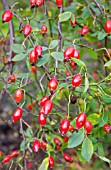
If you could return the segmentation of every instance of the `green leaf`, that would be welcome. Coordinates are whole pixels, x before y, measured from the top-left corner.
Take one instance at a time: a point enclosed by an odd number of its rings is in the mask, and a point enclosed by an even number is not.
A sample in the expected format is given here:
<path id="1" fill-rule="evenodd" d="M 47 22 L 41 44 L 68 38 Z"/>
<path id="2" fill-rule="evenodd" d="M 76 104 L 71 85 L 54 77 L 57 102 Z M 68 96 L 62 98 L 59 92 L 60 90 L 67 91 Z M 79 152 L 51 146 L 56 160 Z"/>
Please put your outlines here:
<path id="1" fill-rule="evenodd" d="M 77 153 L 77 156 L 81 162 L 85 163 L 86 161 L 81 154 L 81 152 L 79 150 Z"/>
<path id="2" fill-rule="evenodd" d="M 13 61 L 20 61 L 26 58 L 27 54 L 19 53 L 21 54 L 18 54 L 15 56 L 14 57 L 12 60 Z"/>
<path id="3" fill-rule="evenodd" d="M 111 97 L 105 96 L 105 94 L 102 98 L 102 101 L 108 104 L 111 104 Z"/>
<path id="4" fill-rule="evenodd" d="M 68 83 L 63 83 L 58 86 L 61 88 L 69 86 L 68 85 Z"/>
<path id="5" fill-rule="evenodd" d="M 81 60 L 74 58 L 71 59 L 76 63 L 78 64 L 76 65 L 79 65 L 81 67 L 87 68 L 86 67 L 85 63 Z"/>
<path id="6" fill-rule="evenodd" d="M 51 56 L 55 59 L 59 61 L 63 61 L 64 59 L 63 53 L 61 52 L 54 52 L 50 54 L 52 55 Z"/>
<path id="7" fill-rule="evenodd" d="M 86 74 L 85 75 L 85 82 L 84 93 L 88 90 L 89 86 L 89 81 Z"/>
<path id="8" fill-rule="evenodd" d="M 92 142 L 88 137 L 86 138 L 85 139 L 82 145 L 82 151 L 81 151 L 83 158 L 87 161 L 89 161 L 90 160 L 92 156 L 94 151 Z"/>
<path id="9" fill-rule="evenodd" d="M 55 40 L 51 41 L 50 46 L 49 44 L 49 49 L 54 49 L 58 44 L 58 40 Z"/>
<path id="10" fill-rule="evenodd" d="M 33 133 L 33 131 L 29 128 L 27 128 L 25 132 L 25 136 L 28 137 L 32 137 Z"/>
<path id="11" fill-rule="evenodd" d="M 105 111 L 100 117 L 98 121 L 99 121 L 99 127 L 103 127 L 105 123 L 106 124 L 108 120 L 108 115 Z"/>
<path id="12" fill-rule="evenodd" d="M 80 129 L 78 132 L 74 132 L 70 138 L 69 137 L 68 144 L 68 148 L 72 148 L 77 146 L 81 144 L 84 138 L 84 129 Z"/>
<path id="13" fill-rule="evenodd" d="M 65 143 L 65 145 L 64 143 L 60 149 L 62 151 L 67 148 L 68 144 L 68 142 Z"/>
<path id="14" fill-rule="evenodd" d="M 107 62 L 107 64 L 106 62 L 104 66 L 106 67 L 110 67 L 111 65 L 111 60 Z"/>
<path id="15" fill-rule="evenodd" d="M 98 124 L 98 120 L 100 116 L 99 114 L 93 113 L 89 115 L 87 119 L 91 121 L 92 123 L 92 125 L 94 125 Z"/>
<path id="16" fill-rule="evenodd" d="M 49 54 L 45 54 L 41 56 L 43 57 L 39 59 L 38 59 L 37 63 L 37 67 L 39 67 L 47 63 L 49 60 L 50 55 Z"/>
<path id="17" fill-rule="evenodd" d="M 42 163 L 39 168 L 39 170 L 47 170 L 49 165 L 49 163 L 48 158 L 45 158 L 42 162 Z"/>
<path id="18" fill-rule="evenodd" d="M 59 15 L 59 21 L 62 22 L 66 21 L 71 18 L 71 12 L 65 12 Z"/>
<path id="19" fill-rule="evenodd" d="M 105 38 L 107 34 L 100 31 L 98 31 L 98 40 L 101 40 Z"/>
<path id="20" fill-rule="evenodd" d="M 97 59 L 98 57 L 97 51 L 96 53 L 93 49 L 87 49 L 87 52 L 90 57 L 94 59 Z"/>
<path id="21" fill-rule="evenodd" d="M 48 49 L 46 46 L 42 46 L 42 50 L 45 51 Z"/>
<path id="22" fill-rule="evenodd" d="M 102 143 L 99 142 L 98 145 L 98 154 L 99 156 L 103 156 L 104 157 L 105 156 L 104 149 Z"/>
<path id="23" fill-rule="evenodd" d="M 25 52 L 25 50 L 23 46 L 24 45 L 18 44 L 12 44 L 12 48 L 11 46 L 13 52 L 17 53 L 21 53 Z"/>

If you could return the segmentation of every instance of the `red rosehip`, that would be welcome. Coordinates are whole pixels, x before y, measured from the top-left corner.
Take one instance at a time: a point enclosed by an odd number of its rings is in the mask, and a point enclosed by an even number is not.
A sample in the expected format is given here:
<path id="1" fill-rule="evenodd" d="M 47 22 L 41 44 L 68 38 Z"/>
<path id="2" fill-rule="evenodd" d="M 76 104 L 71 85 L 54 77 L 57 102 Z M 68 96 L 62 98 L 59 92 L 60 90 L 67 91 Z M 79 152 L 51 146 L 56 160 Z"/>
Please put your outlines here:
<path id="1" fill-rule="evenodd" d="M 69 130 L 70 132 L 74 132 L 74 128 L 70 123 L 69 128 Z"/>
<path id="2" fill-rule="evenodd" d="M 4 23 L 5 22 L 9 22 L 12 18 L 12 11 L 10 10 L 6 10 L 2 15 L 2 22 Z"/>
<path id="3" fill-rule="evenodd" d="M 43 35 L 47 33 L 47 29 L 46 24 L 43 24 L 41 27 L 41 31 Z"/>
<path id="4" fill-rule="evenodd" d="M 24 95 L 23 91 L 20 89 L 16 90 L 16 91 L 14 95 L 14 99 L 16 100 L 16 103 L 18 103 L 23 99 Z"/>
<path id="5" fill-rule="evenodd" d="M 39 104 L 40 106 L 44 106 L 47 101 L 49 100 L 49 96 L 45 96 L 40 100 Z"/>
<path id="6" fill-rule="evenodd" d="M 59 152 L 61 148 L 61 146 L 57 145 L 56 145 L 56 148 Z"/>
<path id="7" fill-rule="evenodd" d="M 84 26 L 81 31 L 81 35 L 83 36 L 88 33 L 89 29 L 89 27 L 88 26 Z"/>
<path id="8" fill-rule="evenodd" d="M 32 8 L 36 5 L 36 0 L 30 0 L 30 4 Z"/>
<path id="9" fill-rule="evenodd" d="M 15 82 L 16 78 L 15 74 L 11 74 L 13 75 L 8 76 L 8 83 Z"/>
<path id="10" fill-rule="evenodd" d="M 76 63 L 73 61 L 72 62 L 71 60 L 70 65 L 74 70 L 76 67 Z"/>
<path id="11" fill-rule="evenodd" d="M 30 104 L 27 106 L 30 111 L 33 109 L 33 105 L 31 104 Z"/>
<path id="12" fill-rule="evenodd" d="M 44 141 L 41 142 L 41 147 L 46 150 L 47 146 L 47 143 Z"/>
<path id="13" fill-rule="evenodd" d="M 45 0 L 36 0 L 36 4 L 38 7 L 43 5 L 44 1 Z"/>
<path id="14" fill-rule="evenodd" d="M 95 80 L 97 80 L 99 78 L 98 73 L 94 72 L 92 75 Z"/>
<path id="15" fill-rule="evenodd" d="M 106 133 L 111 133 L 111 126 L 107 124 L 104 124 L 103 128 Z"/>
<path id="16" fill-rule="evenodd" d="M 48 86 L 51 91 L 57 90 L 56 89 L 58 85 L 58 82 L 56 78 L 53 78 L 49 81 Z"/>
<path id="17" fill-rule="evenodd" d="M 38 122 L 39 120 L 40 125 L 44 126 L 46 123 L 46 118 L 44 114 L 45 113 L 39 113 Z"/>
<path id="18" fill-rule="evenodd" d="M 73 21 L 70 17 L 70 23 L 72 27 L 75 27 L 76 23 L 76 16 L 74 16 L 74 20 Z"/>
<path id="19" fill-rule="evenodd" d="M 74 56 L 74 48 L 71 46 L 69 46 L 69 48 L 68 46 L 64 52 L 64 58 L 65 60 L 69 59 Z"/>
<path id="20" fill-rule="evenodd" d="M 82 80 L 82 78 L 80 74 L 76 74 L 73 78 L 72 81 L 72 85 L 75 87 L 79 86 L 81 84 Z"/>
<path id="21" fill-rule="evenodd" d="M 51 156 L 49 156 L 49 167 L 52 168 L 53 168 L 54 164 L 54 158 Z"/>
<path id="22" fill-rule="evenodd" d="M 111 20 L 107 20 L 105 24 L 105 30 L 109 35 L 111 32 Z"/>
<path id="23" fill-rule="evenodd" d="M 69 127 L 70 123 L 68 119 L 64 119 L 60 125 L 60 128 L 59 129 L 61 134 L 63 135 L 67 134 L 66 133 L 69 129 Z"/>
<path id="24" fill-rule="evenodd" d="M 36 66 L 31 66 L 31 70 L 34 74 L 35 72 L 36 74 L 37 70 Z"/>
<path id="25" fill-rule="evenodd" d="M 29 53 L 29 57 L 30 63 L 35 64 L 36 64 L 38 57 L 37 52 L 36 54 L 35 50 L 33 50 Z"/>
<path id="26" fill-rule="evenodd" d="M 27 162 L 27 166 L 28 168 L 32 168 L 33 167 L 33 163 L 31 162 Z"/>
<path id="27" fill-rule="evenodd" d="M 52 110 L 53 106 L 53 104 L 51 100 L 49 100 L 45 103 L 44 108 L 44 114 L 48 115 Z"/>
<path id="28" fill-rule="evenodd" d="M 87 119 L 84 125 L 84 128 L 89 135 L 90 133 L 91 132 L 93 127 L 91 122 L 88 120 Z"/>
<path id="29" fill-rule="evenodd" d="M 19 151 L 18 150 L 14 150 L 11 154 L 11 157 L 17 157 L 19 153 Z"/>
<path id="30" fill-rule="evenodd" d="M 69 71 L 66 71 L 66 77 L 72 76 L 71 75 Z"/>
<path id="31" fill-rule="evenodd" d="M 79 114 L 76 120 L 76 129 L 79 129 L 85 124 L 86 120 L 86 114 L 84 113 L 80 113 L 82 114 Z"/>
<path id="32" fill-rule="evenodd" d="M 4 157 L 2 161 L 2 163 L 6 163 L 9 162 L 12 157 L 9 155 L 8 155 Z"/>
<path id="33" fill-rule="evenodd" d="M 69 138 L 70 137 L 65 137 L 63 138 L 64 142 L 64 143 L 68 142 Z"/>
<path id="34" fill-rule="evenodd" d="M 31 35 L 30 34 L 32 30 L 32 27 L 28 24 L 26 24 L 23 28 L 23 32 L 25 36 Z"/>
<path id="35" fill-rule="evenodd" d="M 44 108 L 43 106 L 40 110 L 40 114 L 44 114 Z"/>
<path id="36" fill-rule="evenodd" d="M 79 59 L 80 58 L 80 54 L 77 49 L 74 49 L 74 53 L 73 58 Z"/>
<path id="37" fill-rule="evenodd" d="M 59 9 L 62 5 L 63 3 L 63 0 L 56 0 L 56 3 Z"/>
<path id="38" fill-rule="evenodd" d="M 33 143 L 32 148 L 34 152 L 39 152 L 41 145 L 40 141 L 39 140 L 35 140 Z"/>
<path id="39" fill-rule="evenodd" d="M 36 46 L 34 47 L 36 48 L 34 48 L 36 52 L 38 55 L 38 56 L 42 56 L 42 46 L 38 45 Z"/>
<path id="40" fill-rule="evenodd" d="M 54 138 L 54 143 L 59 146 L 63 145 L 62 144 L 61 141 L 57 138 Z"/>
<path id="41" fill-rule="evenodd" d="M 72 163 L 73 161 L 73 160 L 69 154 L 64 154 L 63 156 L 65 161 Z"/>
<path id="42" fill-rule="evenodd" d="M 14 123 L 18 121 L 18 119 L 19 121 L 22 116 L 22 108 L 17 108 L 14 112 L 13 117 L 12 115 L 12 120 Z"/>

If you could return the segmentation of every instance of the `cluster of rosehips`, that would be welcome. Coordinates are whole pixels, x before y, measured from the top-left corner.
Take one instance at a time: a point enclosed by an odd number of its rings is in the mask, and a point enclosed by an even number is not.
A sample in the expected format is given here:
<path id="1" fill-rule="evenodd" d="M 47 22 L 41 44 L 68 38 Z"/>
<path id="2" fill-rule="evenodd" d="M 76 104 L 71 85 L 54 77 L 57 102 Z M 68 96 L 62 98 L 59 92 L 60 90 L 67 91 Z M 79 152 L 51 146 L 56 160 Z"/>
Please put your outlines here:
<path id="1" fill-rule="evenodd" d="M 2 161 L 2 163 L 6 163 L 10 161 L 12 158 L 17 157 L 19 153 L 18 150 L 14 150 L 11 154 L 4 157 Z"/>

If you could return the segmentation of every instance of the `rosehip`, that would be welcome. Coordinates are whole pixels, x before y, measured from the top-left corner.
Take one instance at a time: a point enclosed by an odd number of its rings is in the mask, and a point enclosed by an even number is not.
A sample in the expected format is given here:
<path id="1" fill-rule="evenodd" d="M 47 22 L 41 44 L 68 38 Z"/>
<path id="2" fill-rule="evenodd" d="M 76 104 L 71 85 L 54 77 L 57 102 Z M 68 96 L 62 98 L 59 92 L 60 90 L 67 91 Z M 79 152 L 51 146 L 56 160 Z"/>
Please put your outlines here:
<path id="1" fill-rule="evenodd" d="M 33 105 L 31 104 L 30 104 L 27 106 L 30 111 L 33 109 Z"/>
<path id="2" fill-rule="evenodd" d="M 30 4 L 32 8 L 35 7 L 36 3 L 36 0 L 30 0 Z"/>
<path id="3" fill-rule="evenodd" d="M 36 0 L 36 4 L 38 7 L 43 5 L 44 1 L 42 0 Z"/>
<path id="4" fill-rule="evenodd" d="M 58 85 L 58 82 L 56 78 L 53 78 L 49 81 L 48 86 L 51 91 L 57 90 L 56 89 Z"/>
<path id="5" fill-rule="evenodd" d="M 38 56 L 36 52 L 34 51 L 36 50 L 32 50 L 29 54 L 29 57 L 30 63 L 35 64 L 36 64 L 36 62 L 38 58 Z"/>
<path id="6" fill-rule="evenodd" d="M 40 110 L 40 114 L 44 114 L 44 108 L 43 106 Z"/>
<path id="7" fill-rule="evenodd" d="M 80 58 L 80 54 L 77 49 L 74 49 L 74 53 L 73 58 L 79 59 Z"/>
<path id="8" fill-rule="evenodd" d="M 46 114 L 46 115 L 50 113 L 52 111 L 53 105 L 52 101 L 50 100 L 49 100 L 45 103 L 44 108 L 44 114 Z"/>
<path id="9" fill-rule="evenodd" d="M 32 27 L 28 24 L 26 24 L 23 28 L 23 32 L 25 36 L 31 35 L 30 34 L 32 30 Z"/>
<path id="10" fill-rule="evenodd" d="M 54 143 L 57 145 L 61 146 L 62 145 L 61 141 L 57 138 L 54 138 Z"/>
<path id="11" fill-rule="evenodd" d="M 49 167 L 52 168 L 53 168 L 54 164 L 54 158 L 51 156 L 49 156 Z"/>
<path id="12" fill-rule="evenodd" d="M 64 142 L 64 143 L 68 142 L 69 138 L 70 137 L 65 137 L 63 138 Z"/>
<path id="13" fill-rule="evenodd" d="M 70 59 L 70 58 L 74 56 L 74 48 L 71 46 L 69 46 L 69 48 L 68 46 L 64 52 L 64 60 Z"/>
<path id="14" fill-rule="evenodd" d="M 104 124 L 103 128 L 106 133 L 111 133 L 111 126 L 107 124 Z"/>
<path id="15" fill-rule="evenodd" d="M 46 150 L 47 146 L 47 143 L 44 141 L 41 142 L 41 147 Z"/>
<path id="16" fill-rule="evenodd" d="M 41 145 L 40 141 L 39 140 L 35 140 L 33 143 L 32 148 L 34 152 L 39 152 Z"/>
<path id="17" fill-rule="evenodd" d="M 72 76 L 71 75 L 69 71 L 66 71 L 66 77 Z"/>
<path id="18" fill-rule="evenodd" d="M 11 157 L 17 157 L 19 153 L 19 151 L 18 150 L 14 150 L 11 154 Z"/>
<path id="19" fill-rule="evenodd" d="M 46 24 L 43 24 L 41 27 L 41 31 L 43 35 L 47 33 L 47 29 Z"/>
<path id="20" fill-rule="evenodd" d="M 76 63 L 73 61 L 72 62 L 71 60 L 70 65 L 74 70 L 76 67 Z"/>
<path id="21" fill-rule="evenodd" d="M 40 106 L 44 106 L 47 101 L 49 100 L 49 96 L 45 96 L 40 100 L 39 104 Z"/>
<path id="22" fill-rule="evenodd" d="M 72 85 L 75 87 L 79 86 L 81 84 L 82 80 L 82 78 L 80 74 L 76 74 L 73 78 L 72 81 Z"/>
<path id="23" fill-rule="evenodd" d="M 39 56 L 43 55 L 42 54 L 42 46 L 38 45 L 36 46 L 34 47 L 36 48 L 34 48 L 36 52 L 38 55 Z"/>
<path id="24" fill-rule="evenodd" d="M 6 10 L 2 15 L 2 22 L 4 23 L 5 22 L 9 22 L 12 18 L 12 11 L 10 10 Z"/>
<path id="25" fill-rule="evenodd" d="M 62 5 L 63 1 L 64 0 L 56 0 L 56 3 L 59 9 Z"/>
<path id="26" fill-rule="evenodd" d="M 89 29 L 89 27 L 88 26 L 84 26 L 81 31 L 81 35 L 83 36 L 88 33 Z"/>
<path id="27" fill-rule="evenodd" d="M 86 114 L 84 113 L 80 113 L 82 114 L 79 114 L 76 120 L 76 129 L 79 129 L 85 124 L 86 120 Z"/>
<path id="28" fill-rule="evenodd" d="M 13 117 L 12 115 L 12 120 L 14 123 L 18 121 L 18 119 L 19 121 L 22 116 L 22 108 L 17 108 L 14 112 Z"/>
<path id="29" fill-rule="evenodd" d="M 111 20 L 107 20 L 105 24 L 105 30 L 109 35 L 111 32 Z"/>
<path id="30" fill-rule="evenodd" d="M 9 162 L 12 157 L 9 155 L 8 155 L 4 157 L 2 161 L 2 163 L 6 163 Z"/>
<path id="31" fill-rule="evenodd" d="M 88 120 L 87 119 L 84 125 L 84 128 L 89 135 L 90 133 L 91 132 L 93 127 L 91 122 Z"/>
<path id="32" fill-rule="evenodd" d="M 27 166 L 28 168 L 32 168 L 33 167 L 33 163 L 31 162 L 27 162 Z"/>
<path id="33" fill-rule="evenodd" d="M 76 16 L 74 16 L 74 20 L 73 21 L 70 17 L 70 22 L 72 27 L 75 27 L 76 23 Z"/>
<path id="34" fill-rule="evenodd" d="M 39 113 L 39 115 L 38 120 L 39 122 L 43 127 L 46 123 L 46 118 L 44 114 L 45 113 Z"/>
<path id="35" fill-rule="evenodd" d="M 34 73 L 38 72 L 37 71 L 36 66 L 31 66 L 31 71 Z"/>
<path id="36" fill-rule="evenodd" d="M 15 82 L 16 78 L 17 77 L 13 74 L 9 76 L 8 77 L 8 83 Z"/>
<path id="37" fill-rule="evenodd" d="M 74 128 L 70 123 L 69 128 L 69 130 L 70 132 L 74 132 Z"/>
<path id="38" fill-rule="evenodd" d="M 14 95 L 14 98 L 18 104 L 22 99 L 23 99 L 24 95 L 23 91 L 20 89 L 16 90 L 16 91 Z"/>
<path id="39" fill-rule="evenodd" d="M 70 123 L 68 119 L 64 119 L 60 125 L 60 128 L 59 129 L 61 134 L 63 135 L 67 134 L 66 133 L 69 129 L 69 127 Z"/>
<path id="40" fill-rule="evenodd" d="M 73 160 L 69 154 L 64 154 L 63 156 L 65 161 L 72 163 L 73 161 Z"/>

